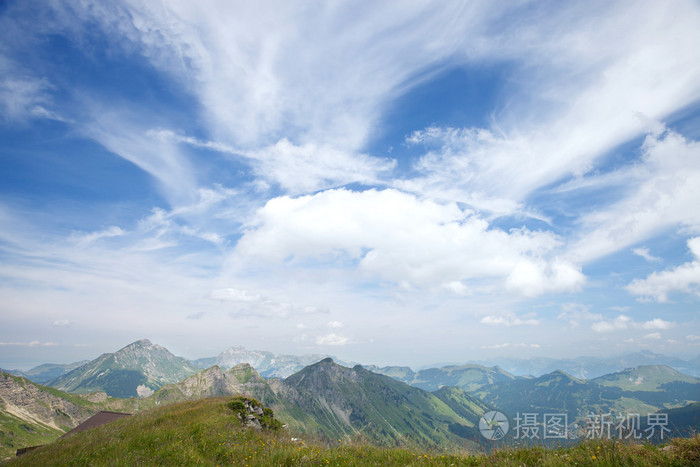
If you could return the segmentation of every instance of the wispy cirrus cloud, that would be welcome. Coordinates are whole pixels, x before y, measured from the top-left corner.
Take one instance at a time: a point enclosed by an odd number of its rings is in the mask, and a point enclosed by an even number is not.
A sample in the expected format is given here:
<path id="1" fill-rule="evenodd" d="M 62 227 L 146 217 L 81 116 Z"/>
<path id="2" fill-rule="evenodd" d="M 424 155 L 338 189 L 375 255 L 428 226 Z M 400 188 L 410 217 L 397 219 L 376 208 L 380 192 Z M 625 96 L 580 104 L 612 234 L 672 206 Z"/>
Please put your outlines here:
<path id="1" fill-rule="evenodd" d="M 30 341 L 32 342 L 0 342 L 0 346 L 23 347 L 50 347 L 58 345 L 56 343 L 50 342 Z"/>
<path id="2" fill-rule="evenodd" d="M 533 318 L 522 318 L 511 315 L 506 316 L 486 316 L 481 319 L 480 322 L 487 325 L 492 326 L 503 326 L 507 327 L 514 326 L 534 326 L 540 324 L 540 320 Z"/>
<path id="3" fill-rule="evenodd" d="M 642 298 L 649 298 L 664 303 L 668 301 L 668 295 L 674 291 L 700 295 L 700 237 L 696 237 L 688 240 L 688 247 L 694 257 L 693 261 L 684 264 L 674 268 L 659 272 L 654 272 L 644 279 L 636 279 L 626 286 L 627 291 Z"/>

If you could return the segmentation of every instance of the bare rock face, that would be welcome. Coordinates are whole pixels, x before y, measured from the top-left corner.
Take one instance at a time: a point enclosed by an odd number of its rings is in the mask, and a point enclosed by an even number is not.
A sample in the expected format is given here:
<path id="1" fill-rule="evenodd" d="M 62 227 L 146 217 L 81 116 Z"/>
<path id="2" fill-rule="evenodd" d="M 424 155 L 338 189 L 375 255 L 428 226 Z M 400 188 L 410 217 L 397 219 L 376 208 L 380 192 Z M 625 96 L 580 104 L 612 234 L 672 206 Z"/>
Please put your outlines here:
<path id="1" fill-rule="evenodd" d="M 44 388 L 33 383 L 25 378 L 13 376 L 0 371 L 0 397 L 1 407 L 4 411 L 31 423 L 36 423 L 62 430 L 73 428 L 93 414 L 89 410 L 73 403 L 66 399 L 56 396 Z"/>

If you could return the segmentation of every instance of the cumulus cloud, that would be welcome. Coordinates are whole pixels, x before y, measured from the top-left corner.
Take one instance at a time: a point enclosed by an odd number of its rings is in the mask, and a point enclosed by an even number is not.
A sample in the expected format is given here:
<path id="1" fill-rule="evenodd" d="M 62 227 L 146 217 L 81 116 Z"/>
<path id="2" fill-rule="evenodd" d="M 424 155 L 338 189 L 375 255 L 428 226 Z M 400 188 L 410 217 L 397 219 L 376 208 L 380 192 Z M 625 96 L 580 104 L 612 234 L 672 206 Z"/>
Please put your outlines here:
<path id="1" fill-rule="evenodd" d="M 688 293 L 700 296 L 700 237 L 691 238 L 687 243 L 689 248 L 694 258 L 693 261 L 684 264 L 678 267 L 659 272 L 655 272 L 644 279 L 636 279 L 626 286 L 626 290 L 632 294 L 662 302 L 668 302 L 668 295 L 672 292 L 679 292 Z"/>
<path id="2" fill-rule="evenodd" d="M 331 333 L 326 335 L 320 336 L 317 337 L 316 341 L 315 341 L 317 345 L 340 346 L 346 345 L 350 342 L 349 338 L 339 334 L 335 333 Z"/>
<path id="3" fill-rule="evenodd" d="M 596 332 L 611 332 L 611 331 L 628 329 L 632 323 L 632 319 L 628 316 L 624 315 L 620 315 L 612 321 L 600 321 L 592 325 L 592 329 Z"/>
<path id="4" fill-rule="evenodd" d="M 331 261 L 342 265 L 348 261 L 360 270 L 397 283 L 405 282 L 419 286 L 433 286 L 489 278 L 498 278 L 508 290 L 528 296 L 533 296 L 549 291 L 575 290 L 584 282 L 584 276 L 576 266 L 559 259 L 553 254 L 560 241 L 551 233 L 519 229 L 508 232 L 489 228 L 488 223 L 470 211 L 461 209 L 454 203 L 441 204 L 392 189 L 357 192 L 341 189 L 296 198 L 282 197 L 272 199 L 261 209 L 236 247 L 238 257 L 279 262 L 293 260 Z"/>
<path id="5" fill-rule="evenodd" d="M 665 330 L 673 327 L 675 323 L 670 322 L 659 318 L 655 318 L 655 319 L 642 323 L 642 329 L 654 329 Z"/>

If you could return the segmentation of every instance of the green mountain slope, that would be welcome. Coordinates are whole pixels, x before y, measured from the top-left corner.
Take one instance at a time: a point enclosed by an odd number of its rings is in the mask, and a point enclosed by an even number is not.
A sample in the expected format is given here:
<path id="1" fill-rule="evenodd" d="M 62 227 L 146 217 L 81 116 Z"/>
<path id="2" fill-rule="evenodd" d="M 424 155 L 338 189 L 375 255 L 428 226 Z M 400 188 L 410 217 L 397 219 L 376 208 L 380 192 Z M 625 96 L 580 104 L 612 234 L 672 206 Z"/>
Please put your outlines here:
<path id="1" fill-rule="evenodd" d="M 446 393 L 442 399 L 436 395 L 410 386 L 383 375 L 373 373 L 358 365 L 353 368 L 347 368 L 336 364 L 329 358 L 299 371 L 274 387 L 278 398 L 291 402 L 316 421 L 321 432 L 331 439 L 362 435 L 381 444 L 413 443 L 438 444 L 453 442 L 465 442 L 464 438 L 478 437 L 478 418 L 488 409 L 484 404 L 462 392 L 451 397 Z"/>
<path id="2" fill-rule="evenodd" d="M 700 433 L 700 402 L 695 402 L 686 406 L 672 409 L 668 409 L 662 412 L 667 414 L 668 418 L 668 426 L 671 431 L 670 436 L 680 436 L 687 437 Z"/>
<path id="3" fill-rule="evenodd" d="M 668 383 L 683 383 L 696 384 L 700 383 L 700 378 L 698 378 L 684 374 L 665 365 L 648 365 L 627 369 L 590 380 L 603 386 L 616 387 L 628 391 L 663 391 Z M 700 394 L 700 388 L 697 393 Z"/>
<path id="4" fill-rule="evenodd" d="M 562 371 L 558 371 L 532 379 L 519 379 L 482 388 L 474 393 L 485 402 L 496 407 L 512 419 L 518 413 L 544 413 L 567 414 L 570 422 L 574 420 L 583 420 L 591 413 L 623 413 L 644 415 L 668 408 L 683 406 L 700 398 L 700 384 L 691 382 L 696 379 L 662 366 L 653 366 L 627 370 L 590 381 L 575 378 Z M 641 387 L 647 390 L 636 390 Z M 633 384 L 639 380 L 640 384 Z"/>
<path id="5" fill-rule="evenodd" d="M 76 395 L 65 394 L 55 389 L 38 385 L 24 378 L 0 372 L 0 459 L 14 454 L 17 448 L 46 443 L 55 439 L 66 431 L 73 428 L 97 411 L 96 404 Z"/>
<path id="6" fill-rule="evenodd" d="M 85 393 L 97 391 L 104 391 L 110 396 L 123 398 L 127 397 L 148 396 L 166 384 L 177 382 L 200 370 L 188 361 L 171 353 L 166 349 L 147 340 L 140 340 L 129 345 L 114 353 L 107 353 L 88 363 L 52 381 L 49 386 L 69 392 Z"/>

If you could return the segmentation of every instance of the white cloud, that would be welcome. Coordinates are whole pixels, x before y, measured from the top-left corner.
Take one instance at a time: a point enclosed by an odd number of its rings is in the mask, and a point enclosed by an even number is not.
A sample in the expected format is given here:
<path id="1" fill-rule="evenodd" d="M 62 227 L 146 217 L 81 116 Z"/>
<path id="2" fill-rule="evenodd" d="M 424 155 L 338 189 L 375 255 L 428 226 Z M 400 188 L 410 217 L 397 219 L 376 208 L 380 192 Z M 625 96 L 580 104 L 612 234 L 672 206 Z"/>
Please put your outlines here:
<path id="1" fill-rule="evenodd" d="M 327 323 L 328 327 L 338 329 L 344 327 L 344 325 L 342 322 L 338 321 L 331 321 Z"/>
<path id="2" fill-rule="evenodd" d="M 297 198 L 283 197 L 272 199 L 258 211 L 255 219 L 237 245 L 236 254 L 240 260 L 274 262 L 312 260 L 353 265 L 361 271 L 378 275 L 386 280 L 420 286 L 433 286 L 482 279 L 499 279 L 508 290 L 528 296 L 532 296 L 551 291 L 576 290 L 585 279 L 577 267 L 551 256 L 559 241 L 552 233 L 522 229 L 508 232 L 489 228 L 488 223 L 469 211 L 458 208 L 454 203 L 440 204 L 391 189 L 356 192 L 340 189 Z"/>
<path id="3" fill-rule="evenodd" d="M 684 51 L 684 43 L 691 38 L 700 40 L 697 25 L 700 20 L 698 11 L 688 3 L 682 5 L 683 13 L 650 3 L 645 11 L 624 8 L 620 5 L 575 13 L 570 9 L 561 16 L 551 13 L 545 27 L 540 21 L 532 30 L 526 25 L 511 29 L 502 39 L 532 67 L 523 71 L 528 94 L 511 96 L 508 108 L 492 116 L 490 128 L 431 128 L 412 134 L 406 141 L 415 144 L 430 144 L 432 148 L 416 166 L 424 176 L 402 181 L 397 187 L 446 199 L 455 199 L 497 214 L 522 213 L 535 216 L 523 203 L 533 191 L 590 173 L 597 182 L 609 181 L 609 174 L 598 175 L 597 165 L 602 156 L 619 145 L 657 126 L 654 121 L 700 98 L 700 50 Z M 630 187 L 630 176 L 615 178 Z M 517 42 L 528 36 L 528 48 L 523 48 Z M 665 33 L 675 26 L 680 26 L 675 35 Z M 590 35 L 592 24 L 602 34 Z M 688 14 L 678 23 L 679 15 Z"/>
<path id="4" fill-rule="evenodd" d="M 234 288 L 217 289 L 211 293 L 211 298 L 218 300 L 223 300 L 237 302 L 257 302 L 266 300 L 260 295 L 251 293 L 247 291 Z"/>
<path id="5" fill-rule="evenodd" d="M 287 191 L 294 194 L 312 192 L 320 189 L 344 185 L 355 182 L 371 185 L 379 183 L 380 175 L 394 169 L 396 160 L 384 160 L 361 154 L 351 154 L 329 146 L 321 146 L 311 143 L 300 146 L 295 145 L 285 138 L 275 144 L 256 151 L 244 153 L 254 161 L 255 170 L 259 177 L 280 185 Z"/>
<path id="6" fill-rule="evenodd" d="M 643 336 L 644 339 L 653 340 L 657 340 L 661 339 L 661 334 L 657 332 L 653 333 L 651 333 Z"/>
<path id="7" fill-rule="evenodd" d="M 52 342 L 46 342 L 33 341 L 29 342 L 0 342 L 0 346 L 7 346 L 28 347 L 49 347 L 58 345 Z"/>
<path id="8" fill-rule="evenodd" d="M 127 160 L 154 177 L 163 193 L 173 206 L 189 204 L 197 198 L 197 186 L 196 173 L 186 155 L 182 153 L 175 143 L 159 133 L 153 133 L 148 131 L 152 117 L 142 110 L 128 109 L 120 109 L 112 103 L 92 103 L 90 110 L 90 122 L 81 129 L 87 137 L 96 141 L 115 154 Z"/>
<path id="9" fill-rule="evenodd" d="M 550 292 L 558 292 L 579 290 L 585 282 L 585 278 L 580 268 L 556 257 L 553 261 L 549 262 L 541 260 L 535 261 L 529 260 L 521 261 L 516 264 L 506 280 L 506 287 L 528 297 L 534 297 Z"/>
<path id="10" fill-rule="evenodd" d="M 437 63 L 456 53 L 472 53 L 479 43 L 468 41 L 467 36 L 474 30 L 468 26 L 485 16 L 482 11 L 492 8 L 488 3 L 465 6 L 456 4 L 367 4 L 358 10 L 353 3 L 337 2 L 302 9 L 288 2 L 265 3 L 253 7 L 216 2 L 195 6 L 186 1 L 170 1 L 166 6 L 130 1 L 123 10 L 93 5 L 77 13 L 98 21 L 126 43 L 125 48 L 137 47 L 157 67 L 180 78 L 199 99 L 206 118 L 217 133 L 237 143 L 250 146 L 263 145 L 290 134 L 299 142 L 322 140 L 344 148 L 358 147 L 372 129 L 371 123 L 382 108 L 382 103 L 428 64 Z"/>
<path id="11" fill-rule="evenodd" d="M 537 325 L 541 322 L 539 320 L 532 318 L 521 319 L 521 318 L 511 315 L 507 316 L 485 316 L 479 321 L 483 324 L 494 326 L 504 326 L 508 327 L 513 326 L 521 326 L 525 325 L 530 326 Z"/>
<path id="12" fill-rule="evenodd" d="M 601 320 L 592 325 L 592 329 L 596 332 L 609 332 L 630 329 L 659 330 L 666 330 L 676 325 L 675 323 L 658 318 L 653 319 L 642 323 L 636 322 L 630 317 L 625 315 L 620 315 L 611 321 Z"/>
<path id="13" fill-rule="evenodd" d="M 350 341 L 348 337 L 335 333 L 331 333 L 326 335 L 320 336 L 317 337 L 316 342 L 317 345 L 340 346 L 346 345 Z"/>
<path id="14" fill-rule="evenodd" d="M 29 119 L 36 118 L 43 118 L 61 121 L 66 121 L 52 109 L 54 105 L 51 93 L 54 89 L 49 80 L 44 77 L 35 76 L 15 61 L 3 55 L 3 47 L 0 47 L 0 120 L 12 122 L 24 122 Z"/>
<path id="15" fill-rule="evenodd" d="M 223 143 L 211 141 L 202 141 L 195 138 L 176 134 L 168 129 L 150 130 L 148 134 L 172 141 L 221 152 L 237 158 L 246 160 L 251 164 L 260 181 L 266 184 L 278 184 L 286 191 L 293 194 L 310 192 L 351 183 L 362 183 L 368 185 L 381 184 L 380 178 L 396 166 L 396 161 L 392 159 L 382 159 L 363 154 L 353 154 L 328 145 L 318 145 L 314 143 L 307 143 L 303 145 L 295 145 L 286 138 L 280 139 L 277 143 L 253 150 L 247 149 L 236 149 Z"/>
<path id="16" fill-rule="evenodd" d="M 686 340 L 691 341 L 700 341 L 700 336 L 698 335 L 691 334 L 686 336 Z"/>
<path id="17" fill-rule="evenodd" d="M 633 253 L 645 259 L 646 261 L 651 262 L 657 262 L 661 261 L 661 258 L 651 255 L 649 249 L 644 247 L 640 247 L 632 250 Z"/>
<path id="18" fill-rule="evenodd" d="M 118 237 L 125 235 L 125 231 L 117 226 L 112 226 L 107 229 L 100 231 L 91 232 L 86 234 L 73 234 L 73 239 L 74 237 L 76 243 L 83 246 L 94 242 L 99 240 L 103 238 Z"/>
<path id="19" fill-rule="evenodd" d="M 623 330 L 629 328 L 632 323 L 632 319 L 628 316 L 624 315 L 620 315 L 612 321 L 600 321 L 592 325 L 592 329 L 596 332 L 609 332 L 619 330 Z"/>
<path id="20" fill-rule="evenodd" d="M 210 296 L 213 300 L 218 300 L 230 303 L 234 310 L 228 314 L 232 317 L 250 316 L 287 318 L 293 315 L 324 313 L 328 311 L 312 306 L 299 307 L 289 303 L 268 298 L 262 295 L 239 289 L 233 288 L 226 288 L 213 291 Z"/>
<path id="21" fill-rule="evenodd" d="M 638 296 L 651 298 L 659 302 L 668 302 L 668 294 L 675 291 L 694 294 L 700 297 L 700 237 L 696 237 L 688 240 L 688 247 L 693 255 L 695 260 L 677 267 L 660 272 L 655 272 L 643 279 L 636 279 L 629 284 L 626 288 L 627 291 Z"/>
<path id="22" fill-rule="evenodd" d="M 662 133 L 648 135 L 642 149 L 643 155 L 641 163 L 631 168 L 620 169 L 625 172 L 626 194 L 617 202 L 605 208 L 592 212 L 582 218 L 581 239 L 573 245 L 569 257 L 575 261 L 590 261 L 646 239 L 667 229 L 682 226 L 692 231 L 700 230 L 700 213 L 696 207 L 700 202 L 700 142 L 690 141 L 670 130 Z"/>
<path id="23" fill-rule="evenodd" d="M 568 322 L 571 327 L 579 327 L 583 322 L 597 321 L 602 321 L 603 317 L 601 314 L 589 312 L 589 307 L 581 304 L 571 303 L 562 305 L 562 312 L 557 317 L 558 320 L 563 320 Z"/>
<path id="24" fill-rule="evenodd" d="M 514 343 L 503 343 L 499 344 L 485 345 L 481 346 L 482 349 L 500 349 L 512 347 L 519 348 L 530 348 L 535 349 L 542 348 L 540 344 L 515 343 Z"/>
<path id="25" fill-rule="evenodd" d="M 70 326 L 70 325 L 74 324 L 74 322 L 70 320 L 64 320 L 66 319 L 62 320 L 55 320 L 52 324 L 53 326 L 60 327 Z"/>
<path id="26" fill-rule="evenodd" d="M 664 319 L 656 318 L 655 319 L 642 323 L 642 328 L 650 330 L 655 329 L 664 330 L 669 329 L 675 325 L 675 323 L 663 320 Z"/>

